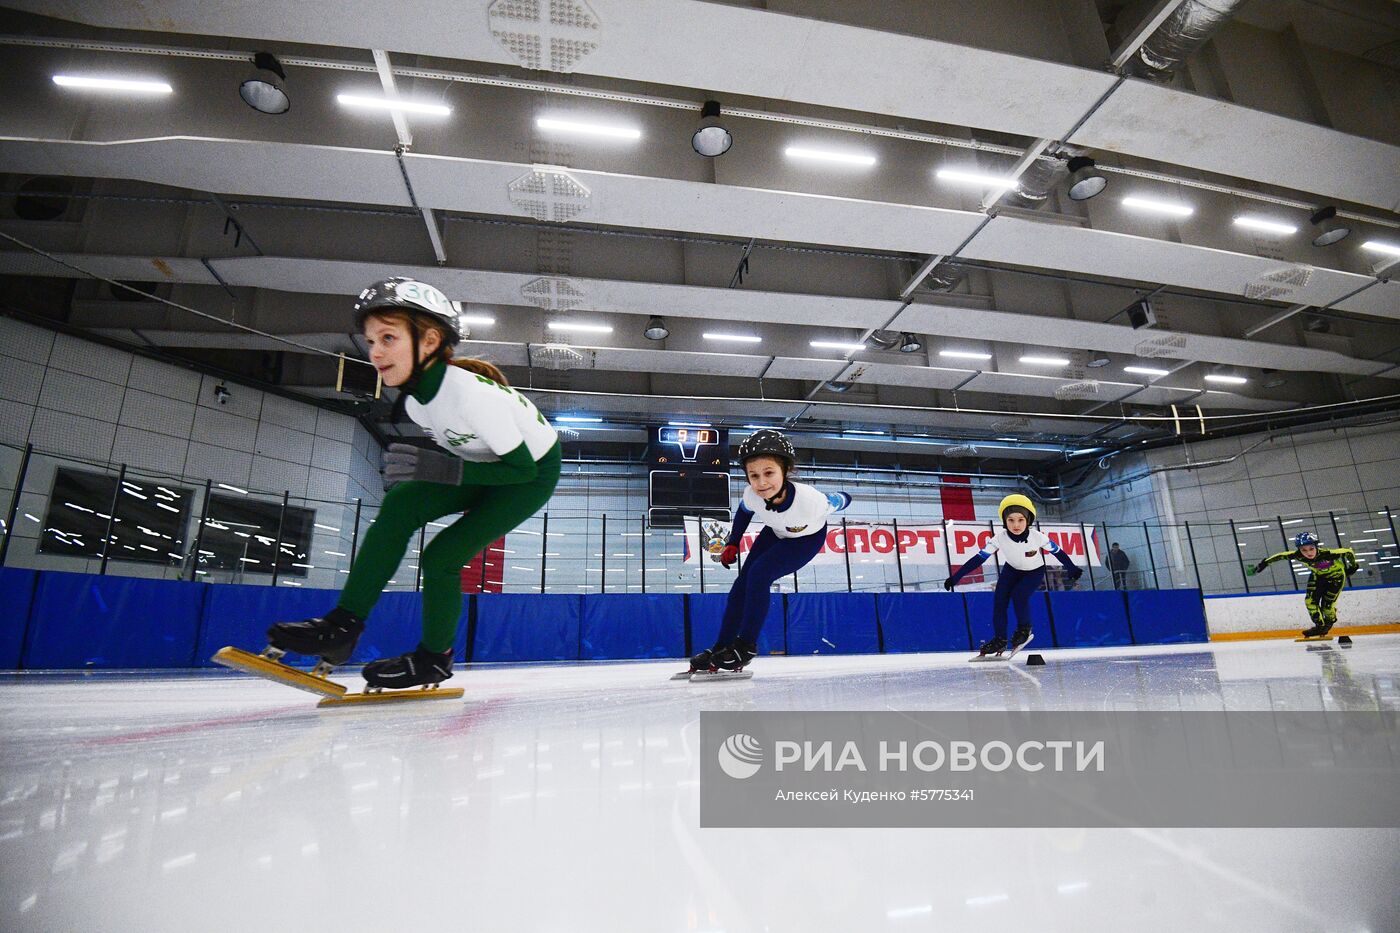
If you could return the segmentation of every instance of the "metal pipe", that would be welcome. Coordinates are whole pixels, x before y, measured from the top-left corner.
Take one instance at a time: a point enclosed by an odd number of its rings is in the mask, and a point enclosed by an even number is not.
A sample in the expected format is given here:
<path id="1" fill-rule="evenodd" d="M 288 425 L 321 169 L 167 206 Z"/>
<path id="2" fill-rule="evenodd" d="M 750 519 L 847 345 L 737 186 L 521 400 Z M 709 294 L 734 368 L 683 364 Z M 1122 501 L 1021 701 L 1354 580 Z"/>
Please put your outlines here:
<path id="1" fill-rule="evenodd" d="M 103 539 L 103 547 L 99 571 L 99 575 L 105 575 L 107 568 L 112 540 L 112 532 L 115 524 L 117 508 L 121 491 L 127 468 L 127 464 L 123 463 L 120 468 L 109 511 L 106 529 Z"/>
<path id="2" fill-rule="evenodd" d="M 899 530 L 897 518 L 892 519 L 895 542 L 895 547 L 894 549 L 898 575 L 899 585 L 899 590 L 901 593 L 905 592 L 905 584 L 902 566 L 901 550 L 899 542 Z"/>
<path id="3" fill-rule="evenodd" d="M 206 478 L 201 510 L 198 522 L 191 562 L 189 578 L 191 582 L 196 580 L 204 530 L 206 523 L 209 519 L 209 509 L 211 497 L 212 480 Z M 0 564 L 4 563 L 0 559 Z"/>
<path id="4" fill-rule="evenodd" d="M 1154 580 L 1154 589 L 1160 590 L 1160 581 L 1154 553 L 1150 539 L 1150 531 L 1148 522 L 1144 521 L 1143 526 L 1145 542 L 1148 552 Z"/>
<path id="5" fill-rule="evenodd" d="M 289 499 L 289 490 L 285 490 L 279 512 L 277 531 L 273 548 L 271 575 L 271 585 L 275 587 L 278 581 L 280 556 L 286 515 Z"/>
<path id="6" fill-rule="evenodd" d="M 844 517 L 842 519 L 842 531 L 843 549 L 847 581 L 848 593 L 853 591 L 852 580 L 852 574 L 850 562 L 850 545 L 848 533 L 848 520 Z"/>
<path id="7" fill-rule="evenodd" d="M 3 538 L 0 538 L 0 567 L 4 566 L 15 524 L 19 502 L 33 450 L 32 443 L 25 446 L 18 472 L 7 515 Z"/>
<path id="8" fill-rule="evenodd" d="M 1191 557 L 1198 590 L 1204 597 L 1204 590 L 1201 578 L 1200 570 L 1193 538 L 1188 520 L 1184 522 Z"/>
<path id="9" fill-rule="evenodd" d="M 1249 594 L 1251 591 L 1248 577 L 1240 550 L 1240 544 L 1237 534 L 1234 520 L 1231 517 L 1229 524 L 1235 548 L 1236 555 L 1244 585 L 1245 593 Z"/>
<path id="10" fill-rule="evenodd" d="M 539 592 L 543 595 L 546 591 L 546 579 L 549 513 L 546 510 L 543 514 L 543 520 L 541 538 L 541 560 Z"/>
<path id="11" fill-rule="evenodd" d="M 356 496 L 355 505 L 354 523 L 352 531 L 352 539 L 350 557 L 351 569 L 353 566 L 357 551 L 359 533 L 362 511 L 362 499 Z"/>

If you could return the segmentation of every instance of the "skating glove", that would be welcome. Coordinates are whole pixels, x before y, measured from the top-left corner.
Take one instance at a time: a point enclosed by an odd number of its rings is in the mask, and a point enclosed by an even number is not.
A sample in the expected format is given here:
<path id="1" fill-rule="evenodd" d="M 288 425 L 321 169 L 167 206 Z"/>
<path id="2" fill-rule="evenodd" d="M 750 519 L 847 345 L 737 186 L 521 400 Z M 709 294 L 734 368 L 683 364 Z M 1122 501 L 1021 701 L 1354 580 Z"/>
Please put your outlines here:
<path id="1" fill-rule="evenodd" d="M 1081 579 L 1084 573 L 1083 569 L 1077 566 L 1067 570 L 1069 578 L 1072 582 L 1076 582 Z"/>
<path id="2" fill-rule="evenodd" d="M 949 592 L 953 591 L 956 584 L 952 577 L 947 577 L 943 583 L 943 588 Z"/>
<path id="3" fill-rule="evenodd" d="M 457 457 L 406 444 L 392 443 L 384 455 L 383 483 L 386 491 L 401 482 L 418 481 L 452 485 L 458 485 L 462 482 L 463 461 Z"/>
<path id="4" fill-rule="evenodd" d="M 729 544 L 723 550 L 721 554 L 720 561 L 725 568 L 729 568 L 734 565 L 738 557 L 738 544 Z"/>
<path id="5" fill-rule="evenodd" d="M 1246 568 L 1246 576 L 1253 576 L 1263 572 L 1264 567 L 1262 563 Z"/>

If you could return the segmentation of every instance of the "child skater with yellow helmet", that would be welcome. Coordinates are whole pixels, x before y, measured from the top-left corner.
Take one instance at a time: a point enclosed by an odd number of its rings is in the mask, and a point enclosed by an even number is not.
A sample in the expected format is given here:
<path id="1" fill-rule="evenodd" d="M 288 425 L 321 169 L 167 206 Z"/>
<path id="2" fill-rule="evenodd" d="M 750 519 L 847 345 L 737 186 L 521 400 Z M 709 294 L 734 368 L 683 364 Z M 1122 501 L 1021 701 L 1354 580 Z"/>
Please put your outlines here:
<path id="1" fill-rule="evenodd" d="M 1007 646 L 1008 604 L 1014 606 L 1019 625 L 1011 638 L 1011 653 L 1005 656 L 1007 660 L 1032 640 L 1029 603 L 1030 595 L 1041 587 L 1046 569 L 1044 550 L 1053 555 L 1063 564 L 1072 580 L 1078 580 L 1083 573 L 1049 536 L 1030 526 L 1036 515 L 1034 504 L 1026 496 L 1014 494 L 1004 497 L 997 510 L 1004 527 L 944 582 L 944 589 L 951 591 L 959 580 L 982 565 L 994 553 L 1000 553 L 1003 562 L 995 588 L 993 608 L 994 636 L 981 646 L 977 660 L 989 657 L 1000 659 Z"/>

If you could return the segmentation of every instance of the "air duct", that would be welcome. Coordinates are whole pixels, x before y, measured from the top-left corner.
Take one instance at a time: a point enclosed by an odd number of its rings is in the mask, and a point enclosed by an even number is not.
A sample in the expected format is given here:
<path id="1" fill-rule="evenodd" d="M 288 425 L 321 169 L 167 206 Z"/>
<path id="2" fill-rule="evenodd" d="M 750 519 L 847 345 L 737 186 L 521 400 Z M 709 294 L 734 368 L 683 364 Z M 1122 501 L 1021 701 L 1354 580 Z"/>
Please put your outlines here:
<path id="1" fill-rule="evenodd" d="M 1245 0 L 1185 0 L 1142 45 L 1125 66 L 1125 74 L 1160 82 L 1168 82 L 1189 56 L 1205 44 L 1211 37 L 1243 4 Z"/>

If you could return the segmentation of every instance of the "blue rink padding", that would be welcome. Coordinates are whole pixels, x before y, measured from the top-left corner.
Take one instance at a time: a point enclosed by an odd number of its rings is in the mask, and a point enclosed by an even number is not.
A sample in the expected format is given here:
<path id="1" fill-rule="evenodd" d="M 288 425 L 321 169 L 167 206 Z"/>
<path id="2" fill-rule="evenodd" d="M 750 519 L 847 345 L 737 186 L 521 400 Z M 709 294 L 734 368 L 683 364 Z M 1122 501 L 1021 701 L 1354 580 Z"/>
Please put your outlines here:
<path id="1" fill-rule="evenodd" d="M 1129 591 L 1127 595 L 1128 611 L 1135 644 L 1160 644 L 1205 642 L 1209 640 L 1201 592 L 1197 589 L 1179 589 L 1175 590 L 1143 590 Z"/>
<path id="2" fill-rule="evenodd" d="M 27 669 L 185 668 L 191 666 L 207 586 L 197 583 L 104 576 L 45 571 L 40 573 L 30 616 L 30 631 L 20 664 Z"/>
<path id="3" fill-rule="evenodd" d="M 993 636 L 992 611 L 994 594 L 990 591 L 965 592 L 970 631 L 972 635 L 972 649 L 976 650 L 982 644 Z M 1048 648 L 1054 645 L 1053 630 L 1044 591 L 1037 591 L 1028 599 L 1036 647 Z M 1008 640 L 1019 624 L 1014 606 L 1008 606 L 1008 621 L 1007 634 Z"/>
<path id="4" fill-rule="evenodd" d="M 213 666 L 210 657 L 223 646 L 231 646 L 254 652 L 261 651 L 267 644 L 266 629 L 275 622 L 298 621 L 323 615 L 336 605 L 339 591 L 237 584 L 210 584 L 194 659 L 198 666 Z M 421 595 L 416 593 L 385 593 L 367 618 L 366 628 L 347 664 L 357 664 L 414 650 L 421 634 Z M 284 660 L 294 666 L 311 666 L 317 659 L 289 653 Z M 460 622 L 457 642 L 462 641 L 465 624 Z"/>
<path id="5" fill-rule="evenodd" d="M 27 629 L 30 621 L 32 602 L 37 580 L 37 571 L 13 568 L 0 568 L 0 604 L 6 611 L 0 622 L 0 669 L 14 669 L 19 667 Z"/>
<path id="6" fill-rule="evenodd" d="M 564 594 L 482 594 L 475 598 L 477 619 L 471 659 L 476 662 L 545 661 L 572 661 L 580 658 L 581 596 Z"/>
<path id="7" fill-rule="evenodd" d="M 1054 625 L 1055 646 L 1063 648 L 1131 645 L 1133 641 L 1123 594 L 1117 591 L 1051 591 L 1047 593 Z"/>
<path id="8" fill-rule="evenodd" d="M 681 594 L 598 594 L 582 596 L 582 615 L 580 635 L 580 656 L 582 660 L 603 660 L 645 658 L 678 658 L 684 655 L 684 627 L 685 597 Z"/>
<path id="9" fill-rule="evenodd" d="M 727 593 L 688 594 L 687 599 L 691 632 L 691 652 L 696 653 L 713 646 L 718 635 L 728 597 Z M 773 593 L 771 598 L 769 611 L 757 641 L 759 656 L 786 653 L 785 614 L 782 594 Z"/>
<path id="10" fill-rule="evenodd" d="M 882 633 L 885 653 L 903 653 L 971 650 L 971 643 L 964 594 L 939 592 L 916 592 L 912 593 L 882 593 L 876 595 L 877 614 Z"/>
<path id="11" fill-rule="evenodd" d="M 880 643 L 876 610 L 875 594 L 853 593 L 792 593 L 786 597 L 787 647 L 789 655 L 878 653 Z"/>

